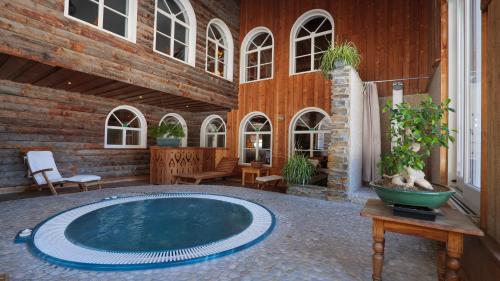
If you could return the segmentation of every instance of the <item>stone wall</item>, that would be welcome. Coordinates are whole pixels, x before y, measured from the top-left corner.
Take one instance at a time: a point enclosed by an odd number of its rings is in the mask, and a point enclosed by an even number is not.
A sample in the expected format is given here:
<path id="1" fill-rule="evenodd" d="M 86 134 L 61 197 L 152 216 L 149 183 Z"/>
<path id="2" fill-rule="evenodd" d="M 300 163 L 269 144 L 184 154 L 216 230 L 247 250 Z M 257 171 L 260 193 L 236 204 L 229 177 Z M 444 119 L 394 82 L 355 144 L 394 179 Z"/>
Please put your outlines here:
<path id="1" fill-rule="evenodd" d="M 343 198 L 347 198 L 349 194 L 361 187 L 362 151 L 362 124 L 363 110 L 362 81 L 355 69 L 349 66 L 332 71 L 332 92 L 331 101 L 332 137 L 329 152 L 328 166 L 329 170 L 328 182 L 327 199 Z"/>

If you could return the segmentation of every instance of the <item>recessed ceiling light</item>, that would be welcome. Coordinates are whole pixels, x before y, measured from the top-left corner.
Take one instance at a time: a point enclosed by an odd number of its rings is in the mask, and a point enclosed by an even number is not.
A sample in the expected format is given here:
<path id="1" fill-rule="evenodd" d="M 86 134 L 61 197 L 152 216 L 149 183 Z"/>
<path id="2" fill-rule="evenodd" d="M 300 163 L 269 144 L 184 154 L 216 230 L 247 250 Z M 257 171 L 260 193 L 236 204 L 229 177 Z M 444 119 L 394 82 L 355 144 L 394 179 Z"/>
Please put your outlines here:
<path id="1" fill-rule="evenodd" d="M 73 83 L 71 81 L 67 81 L 67 84 L 70 85 Z"/>

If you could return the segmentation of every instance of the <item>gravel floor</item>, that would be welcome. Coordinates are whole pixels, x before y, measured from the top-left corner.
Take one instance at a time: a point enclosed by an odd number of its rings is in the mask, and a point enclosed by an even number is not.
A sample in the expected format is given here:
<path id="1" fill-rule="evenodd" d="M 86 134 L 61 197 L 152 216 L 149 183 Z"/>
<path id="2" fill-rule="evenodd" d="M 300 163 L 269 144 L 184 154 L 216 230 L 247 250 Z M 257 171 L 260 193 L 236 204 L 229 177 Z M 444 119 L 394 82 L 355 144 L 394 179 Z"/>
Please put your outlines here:
<path id="1" fill-rule="evenodd" d="M 360 217 L 359 213 L 362 206 L 346 202 L 331 202 L 245 188 L 222 186 L 142 186 L 104 189 L 82 193 L 0 202 L 1 225 L 0 232 L 0 273 L 6 273 L 10 275 L 11 280 L 142 280 L 215 280 L 219 281 L 232 280 L 244 281 L 251 280 L 338 280 L 342 281 L 359 280 L 371 280 L 371 224 L 369 219 Z M 16 233 L 23 228 L 33 227 L 47 217 L 72 207 L 99 200 L 106 196 L 148 192 L 174 192 L 172 191 L 195 192 L 203 192 L 241 197 L 262 204 L 275 213 L 277 220 L 277 225 L 272 234 L 265 240 L 250 248 L 228 256 L 205 262 L 163 269 L 150 270 L 105 272 L 85 271 L 55 266 L 36 258 L 29 253 L 25 244 L 14 244 L 13 239 Z M 418 238 L 389 233 L 386 236 L 386 251 L 383 275 L 384 280 L 393 281 L 418 281 L 435 280 L 435 244 Z"/>

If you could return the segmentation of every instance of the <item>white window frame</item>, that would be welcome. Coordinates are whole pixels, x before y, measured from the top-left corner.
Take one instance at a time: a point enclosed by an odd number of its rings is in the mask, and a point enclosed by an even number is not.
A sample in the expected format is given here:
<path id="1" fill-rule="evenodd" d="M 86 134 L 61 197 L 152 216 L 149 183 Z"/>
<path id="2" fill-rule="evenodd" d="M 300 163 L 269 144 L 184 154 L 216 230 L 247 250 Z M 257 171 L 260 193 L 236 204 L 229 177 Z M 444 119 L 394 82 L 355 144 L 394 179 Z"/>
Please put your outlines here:
<path id="1" fill-rule="evenodd" d="M 471 20 L 469 16 L 473 1 L 465 0 L 451 0 L 448 2 L 449 8 L 449 32 L 448 36 L 449 52 L 449 97 L 452 101 L 451 107 L 456 109 L 456 113 L 450 113 L 448 122 L 451 129 L 457 129 L 456 143 L 450 143 L 448 161 L 448 177 L 451 185 L 455 185 L 459 191 L 457 195 L 471 210 L 478 214 L 480 211 L 480 191 L 481 187 L 470 184 L 470 156 L 471 118 L 472 111 L 470 98 L 478 98 L 477 96 L 471 97 L 471 88 L 470 77 L 471 67 L 470 63 L 471 55 L 470 42 L 477 39 L 479 56 L 477 59 L 479 69 L 481 69 L 481 12 L 478 3 L 476 28 L 479 28 L 474 31 L 470 30 Z M 477 143 L 476 150 L 481 151 L 481 143 Z M 481 72 L 476 78 L 481 85 Z M 476 34 L 476 38 L 472 38 L 472 32 Z M 478 101 L 479 105 L 482 103 Z"/>
<path id="2" fill-rule="evenodd" d="M 252 164 L 243 162 L 244 154 L 245 146 L 244 148 L 245 140 L 245 136 L 249 134 L 256 134 L 257 136 L 267 134 L 265 135 L 270 135 L 270 164 L 263 164 L 267 167 L 272 167 L 273 157 L 273 126 L 270 118 L 264 113 L 255 111 L 248 114 L 243 118 L 240 124 L 239 135 L 239 147 L 238 151 L 239 157 L 239 164 L 245 166 L 251 165 Z M 262 133 L 263 132 L 246 132 L 245 129 L 247 122 L 254 117 L 259 115 L 264 117 L 268 120 L 270 127 L 270 131 Z M 260 151 L 256 148 L 256 154 Z"/>
<path id="3" fill-rule="evenodd" d="M 147 148 L 147 123 L 145 118 L 141 111 L 134 107 L 126 105 L 122 105 L 117 107 L 110 111 L 110 112 L 107 116 L 105 123 L 104 138 L 104 148 Z M 136 118 L 139 120 L 140 128 L 129 128 L 114 126 L 108 126 L 109 119 L 117 110 L 126 110 L 132 112 L 136 116 L 133 120 Z M 122 144 L 120 145 L 108 144 L 107 141 L 108 129 L 113 129 L 120 130 L 124 131 L 122 138 Z M 137 145 L 126 145 L 126 131 L 140 131 L 139 144 Z M 118 118 L 116 119 L 121 122 Z"/>
<path id="4" fill-rule="evenodd" d="M 331 34 L 331 41 L 333 45 L 335 27 L 333 18 L 330 13 L 325 10 L 319 9 L 314 9 L 305 13 L 298 18 L 294 24 L 291 30 L 290 35 L 290 41 L 289 72 L 289 76 L 315 72 L 321 71 L 318 69 L 314 69 L 314 63 L 315 47 L 314 49 L 315 38 L 318 37 L 331 33 L 328 31 L 317 33 L 314 32 L 308 36 L 297 38 L 298 32 L 304 23 L 311 19 L 315 17 L 324 17 L 330 21 L 332 27 Z M 307 39 L 311 39 L 311 54 L 302 56 L 300 57 L 311 56 L 311 68 L 312 70 L 300 72 L 296 72 L 295 67 L 296 69 L 295 61 L 296 57 L 296 42 L 301 40 L 305 40 Z"/>
<path id="5" fill-rule="evenodd" d="M 88 0 L 98 4 L 98 25 L 94 25 L 92 24 L 72 16 L 69 13 L 69 0 L 65 0 L 64 11 L 64 16 L 72 20 L 79 22 L 97 29 L 109 34 L 113 35 L 126 40 L 133 43 L 136 43 L 137 16 L 137 0 L 128 0 L 128 14 L 126 15 L 111 8 L 106 6 L 106 8 L 127 18 L 127 25 L 126 32 L 127 36 L 123 36 L 107 30 L 103 28 L 104 2 L 104 0 Z"/>
<path id="6" fill-rule="evenodd" d="M 217 146 L 217 136 L 222 135 L 224 135 L 224 148 L 227 147 L 227 128 L 226 124 L 224 120 L 221 116 L 217 115 L 211 115 L 207 117 L 206 117 L 203 122 L 201 127 L 200 134 L 200 147 L 210 147 L 206 145 L 206 141 L 208 136 L 211 135 L 216 137 L 216 148 Z M 215 119 L 219 119 L 222 123 L 223 129 L 224 127 L 224 132 L 208 133 L 207 130 L 209 124 Z"/>
<path id="7" fill-rule="evenodd" d="M 188 129 L 187 124 L 185 120 L 180 114 L 174 113 L 169 113 L 165 115 L 164 115 L 160 121 L 159 124 L 160 126 L 164 120 L 169 117 L 172 117 L 178 120 L 179 124 L 181 124 L 182 127 L 185 135 L 183 139 L 182 137 L 181 146 L 183 147 L 187 147 L 188 135 Z"/>
<path id="8" fill-rule="evenodd" d="M 228 26 L 221 20 L 217 18 L 214 18 L 208 23 L 206 31 L 206 41 L 205 70 L 206 72 L 215 76 L 220 77 L 232 82 L 233 81 L 234 57 L 234 44 L 233 40 L 232 35 Z M 210 41 L 216 45 L 216 51 L 220 48 L 224 49 L 225 51 L 224 63 L 225 67 L 225 72 L 223 76 L 216 75 L 218 68 L 217 58 L 214 58 L 216 62 L 215 67 L 215 73 L 208 71 L 208 42 Z M 216 41 L 208 37 L 209 27 L 212 25 L 219 28 L 219 31 L 222 31 L 223 40 L 226 45 L 221 45 L 220 42 Z"/>
<path id="9" fill-rule="evenodd" d="M 291 157 L 295 152 L 295 134 L 310 134 L 310 143 L 314 145 L 314 136 L 320 133 L 330 133 L 330 130 L 326 130 L 304 131 L 295 131 L 295 126 L 296 128 L 297 123 L 302 116 L 307 113 L 314 112 L 324 115 L 324 118 L 317 124 L 321 124 L 325 118 L 329 118 L 327 112 L 322 109 L 314 107 L 309 107 L 301 110 L 294 115 L 290 123 L 289 128 L 289 146 L 288 153 Z M 313 145 L 309 149 L 309 157 L 314 157 L 314 151 L 319 151 L 314 149 Z"/>
<path id="10" fill-rule="evenodd" d="M 274 46 L 275 42 L 273 34 L 269 28 L 262 26 L 253 28 L 251 31 L 249 31 L 243 40 L 241 45 L 240 58 L 240 84 L 251 83 L 261 81 L 270 80 L 274 78 Z M 257 75 L 258 79 L 250 81 L 249 82 L 246 76 L 247 62 L 247 53 L 258 52 L 257 67 L 258 74 Z M 268 78 L 260 79 L 260 69 L 261 65 L 260 58 L 260 54 L 262 51 L 271 49 L 272 56 L 271 63 L 262 64 L 264 65 L 271 64 L 271 76 Z M 267 33 L 270 35 L 272 42 L 271 46 L 261 47 L 260 46 L 255 50 L 248 52 L 247 50 L 249 45 L 253 40 L 257 36 L 262 33 Z"/>
<path id="11" fill-rule="evenodd" d="M 160 9 L 158 9 L 158 1 L 164 1 L 162 0 L 155 0 L 154 24 L 154 28 L 153 51 L 161 55 L 192 66 L 195 67 L 196 53 L 196 31 L 197 27 L 196 16 L 194 10 L 191 5 L 189 0 L 174 0 L 182 10 L 183 8 L 186 15 L 187 24 L 183 22 L 178 20 L 174 15 L 167 13 Z M 156 45 L 157 29 L 157 12 L 159 12 L 163 15 L 167 17 L 171 20 L 171 36 L 169 35 L 163 34 L 164 36 L 171 37 L 170 48 L 172 54 L 167 54 L 163 52 L 156 50 Z M 188 37 L 187 48 L 187 60 L 182 60 L 177 58 L 173 56 L 174 45 L 175 39 L 175 24 L 180 24 L 187 28 Z"/>

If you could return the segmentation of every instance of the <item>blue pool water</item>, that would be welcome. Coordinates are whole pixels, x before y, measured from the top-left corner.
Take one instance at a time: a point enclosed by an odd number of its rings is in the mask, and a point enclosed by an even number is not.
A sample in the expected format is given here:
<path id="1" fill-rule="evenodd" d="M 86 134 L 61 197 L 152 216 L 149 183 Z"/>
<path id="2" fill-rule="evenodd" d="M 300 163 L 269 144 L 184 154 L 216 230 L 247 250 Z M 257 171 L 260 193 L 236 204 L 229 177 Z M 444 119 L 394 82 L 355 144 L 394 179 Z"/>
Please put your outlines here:
<path id="1" fill-rule="evenodd" d="M 155 193 L 141 195 L 110 198 L 64 211 L 49 218 L 35 227 L 29 239 L 25 240 L 34 254 L 47 261 L 58 265 L 91 270 L 126 270 L 165 267 L 204 261 L 234 253 L 260 242 L 271 233 L 275 223 L 274 215 L 263 206 L 243 199 L 220 195 L 196 193 Z"/>
<path id="2" fill-rule="evenodd" d="M 77 245 L 93 249 L 122 252 L 137 251 L 153 251 L 174 250 L 197 246 L 224 239 L 240 233 L 252 223 L 252 214 L 243 206 L 223 201 L 200 198 L 163 198 L 154 200 L 144 200 L 114 205 L 95 210 L 76 219 L 66 228 L 65 235 L 68 240 Z"/>

